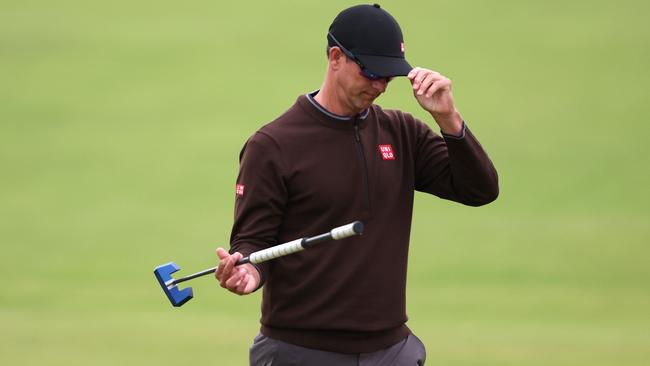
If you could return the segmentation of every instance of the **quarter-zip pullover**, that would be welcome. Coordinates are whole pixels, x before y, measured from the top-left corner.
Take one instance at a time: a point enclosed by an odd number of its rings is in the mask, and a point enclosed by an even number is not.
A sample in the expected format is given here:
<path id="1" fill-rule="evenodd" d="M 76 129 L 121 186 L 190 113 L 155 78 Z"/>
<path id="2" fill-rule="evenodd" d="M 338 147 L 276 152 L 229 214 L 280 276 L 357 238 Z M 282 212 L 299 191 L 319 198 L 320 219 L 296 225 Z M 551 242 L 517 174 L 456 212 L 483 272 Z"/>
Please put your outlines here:
<path id="1" fill-rule="evenodd" d="M 345 353 L 372 352 L 396 343 L 408 335 L 405 295 L 408 251 L 414 194 L 416 190 L 472 206 L 479 206 L 493 201 L 498 195 L 497 173 L 480 144 L 466 126 L 460 138 L 438 136 L 424 123 L 401 111 L 384 109 L 375 105 L 353 119 L 343 119 L 326 111 L 304 94 L 288 111 L 256 132 L 247 142 L 241 152 L 235 207 L 235 219 L 231 236 L 231 252 L 238 251 L 244 255 L 288 241 L 325 232 L 334 227 L 360 219 L 365 225 L 364 234 L 319 246 L 259 265 L 263 283 L 261 330 L 267 336 L 305 347 Z"/>

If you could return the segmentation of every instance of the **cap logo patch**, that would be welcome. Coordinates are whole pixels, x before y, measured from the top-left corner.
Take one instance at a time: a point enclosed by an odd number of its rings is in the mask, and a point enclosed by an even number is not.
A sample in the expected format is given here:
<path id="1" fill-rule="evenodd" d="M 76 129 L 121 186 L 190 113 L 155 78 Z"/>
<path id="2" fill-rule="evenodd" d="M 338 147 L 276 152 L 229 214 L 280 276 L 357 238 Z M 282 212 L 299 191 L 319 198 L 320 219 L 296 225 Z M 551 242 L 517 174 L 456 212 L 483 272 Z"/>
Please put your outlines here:
<path id="1" fill-rule="evenodd" d="M 392 146 L 389 144 L 378 145 L 380 154 L 383 160 L 395 160 L 395 156 L 393 152 Z"/>
<path id="2" fill-rule="evenodd" d="M 236 184 L 236 195 L 242 197 L 243 197 L 245 188 L 245 186 L 241 184 Z"/>
<path id="3" fill-rule="evenodd" d="M 405 51 L 405 49 L 404 42 L 401 42 L 401 47 L 400 45 L 401 51 L 403 54 Z"/>

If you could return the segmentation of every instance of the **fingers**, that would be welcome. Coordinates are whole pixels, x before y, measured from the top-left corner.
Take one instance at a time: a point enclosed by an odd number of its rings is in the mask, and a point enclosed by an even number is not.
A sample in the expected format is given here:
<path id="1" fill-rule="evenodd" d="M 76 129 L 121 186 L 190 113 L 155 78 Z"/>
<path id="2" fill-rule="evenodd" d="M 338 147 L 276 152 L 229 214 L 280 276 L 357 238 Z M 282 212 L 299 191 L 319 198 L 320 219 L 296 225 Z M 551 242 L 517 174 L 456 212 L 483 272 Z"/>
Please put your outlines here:
<path id="1" fill-rule="evenodd" d="M 223 281 L 222 287 L 226 288 L 232 291 L 235 291 L 240 283 L 246 275 L 246 274 L 245 270 L 241 269 L 235 269 L 232 273 L 232 274 L 227 280 Z"/>
<path id="2" fill-rule="evenodd" d="M 436 81 L 432 83 L 430 87 L 427 89 L 425 94 L 427 98 L 431 98 L 437 92 L 442 90 L 447 91 L 451 89 L 451 82 L 448 78 L 444 78 L 442 79 L 436 80 Z"/>
<path id="3" fill-rule="evenodd" d="M 250 293 L 257 287 L 254 276 L 250 273 L 243 267 L 239 267 L 234 269 L 230 278 L 221 286 L 238 295 L 245 295 Z"/>
<path id="4" fill-rule="evenodd" d="M 236 288 L 234 292 L 241 295 L 248 293 L 247 287 L 249 282 L 251 281 L 251 275 L 246 273 L 243 276 Z"/>
<path id="5" fill-rule="evenodd" d="M 229 253 L 224 249 L 220 247 L 215 251 L 220 259 L 223 259 L 229 256 Z"/>
<path id="6" fill-rule="evenodd" d="M 231 255 L 222 248 L 217 248 L 217 254 L 220 258 L 220 262 L 216 271 L 215 272 L 215 276 L 220 282 L 223 288 L 226 282 L 233 274 L 233 270 L 236 264 L 243 256 L 239 253 L 235 253 Z"/>
<path id="7" fill-rule="evenodd" d="M 433 96 L 437 92 L 441 90 L 451 90 L 451 80 L 450 80 L 439 73 L 434 71 L 418 67 L 416 67 L 410 71 L 407 77 L 411 80 L 414 93 L 419 96 L 424 95 L 429 98 Z"/>
<path id="8" fill-rule="evenodd" d="M 423 80 L 419 83 L 419 86 L 416 92 L 417 95 L 424 95 L 428 90 L 431 85 L 438 81 L 435 74 L 431 73 L 430 74 L 426 74 L 426 75 Z"/>
<path id="9" fill-rule="evenodd" d="M 218 281 L 222 276 L 222 275 L 224 267 L 225 266 L 221 265 L 224 259 L 225 259 L 230 255 L 222 248 L 217 248 L 216 253 L 220 260 L 220 264 L 218 266 L 216 271 L 215 272 L 215 277 Z"/>
<path id="10" fill-rule="evenodd" d="M 249 273 L 245 267 L 246 265 L 239 267 L 236 266 L 237 262 L 243 257 L 242 254 L 237 252 L 231 255 L 224 248 L 218 248 L 216 252 L 220 260 L 217 270 L 215 272 L 215 277 L 219 282 L 221 287 L 239 295 L 244 295 L 249 293 L 256 287 L 254 276 Z"/>
<path id="11" fill-rule="evenodd" d="M 422 82 L 427 76 L 431 74 L 435 74 L 440 75 L 440 74 L 431 70 L 426 69 L 418 67 L 416 67 L 411 70 L 407 76 L 407 78 L 411 80 L 414 89 L 417 90 L 420 86 Z"/>

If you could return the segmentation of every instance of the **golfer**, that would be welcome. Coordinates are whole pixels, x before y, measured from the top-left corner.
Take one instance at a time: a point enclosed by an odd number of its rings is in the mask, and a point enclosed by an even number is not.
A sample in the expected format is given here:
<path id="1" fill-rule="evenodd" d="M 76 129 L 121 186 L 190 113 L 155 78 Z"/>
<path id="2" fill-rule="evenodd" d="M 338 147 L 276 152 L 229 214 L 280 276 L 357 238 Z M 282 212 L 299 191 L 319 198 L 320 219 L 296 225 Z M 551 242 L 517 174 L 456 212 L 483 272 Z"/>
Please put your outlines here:
<path id="1" fill-rule="evenodd" d="M 391 15 L 377 4 L 355 6 L 344 10 L 335 18 L 327 33 L 327 70 L 320 89 L 300 96 L 286 112 L 254 133 L 242 148 L 236 188 L 235 215 L 229 253 L 220 247 L 216 252 L 221 260 L 215 275 L 221 286 L 242 296 L 263 287 L 261 333 L 254 339 L 250 352 L 250 365 L 424 365 L 426 348 L 407 326 L 405 293 L 410 229 L 415 190 L 471 206 L 479 206 L 492 202 L 498 195 L 497 173 L 492 163 L 454 104 L 451 81 L 439 73 L 423 67 L 412 67 L 405 59 L 405 44 L 400 27 Z M 364 234 L 257 265 L 250 264 L 234 267 L 235 262 L 253 252 L 301 237 L 307 237 L 356 220 L 365 223 Z M 409 80 L 414 98 L 432 118 L 422 122 L 404 111 L 383 109 L 373 101 L 387 90 L 391 79 L 405 75 Z M 441 134 L 431 131 L 434 121 Z"/>

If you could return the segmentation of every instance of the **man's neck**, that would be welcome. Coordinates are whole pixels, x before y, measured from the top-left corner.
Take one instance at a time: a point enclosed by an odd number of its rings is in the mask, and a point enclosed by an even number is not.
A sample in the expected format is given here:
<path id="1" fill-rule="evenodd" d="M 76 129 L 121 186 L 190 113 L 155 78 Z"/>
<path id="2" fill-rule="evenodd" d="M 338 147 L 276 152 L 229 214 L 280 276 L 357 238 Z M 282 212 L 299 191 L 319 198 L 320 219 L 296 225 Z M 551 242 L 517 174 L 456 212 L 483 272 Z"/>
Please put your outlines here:
<path id="1" fill-rule="evenodd" d="M 318 103 L 328 111 L 336 115 L 354 117 L 364 111 L 361 110 L 357 110 L 343 103 L 339 95 L 335 89 L 330 87 L 327 83 L 324 83 L 318 93 L 314 98 Z"/>

